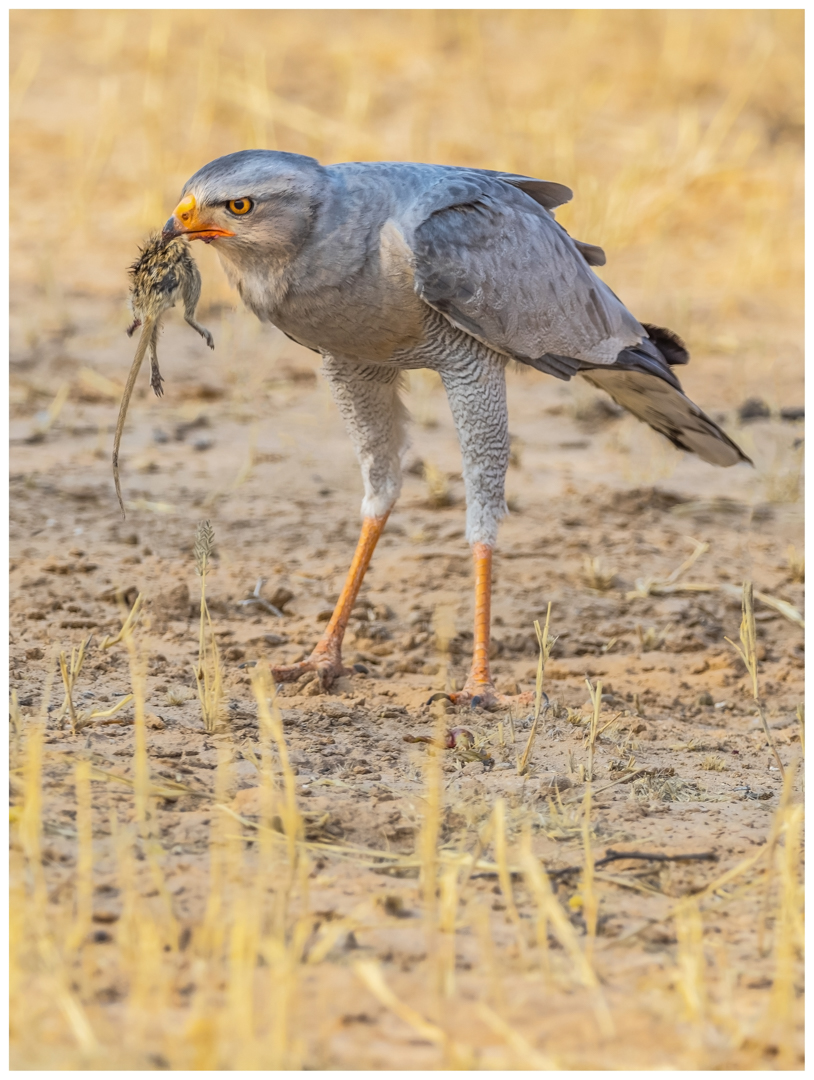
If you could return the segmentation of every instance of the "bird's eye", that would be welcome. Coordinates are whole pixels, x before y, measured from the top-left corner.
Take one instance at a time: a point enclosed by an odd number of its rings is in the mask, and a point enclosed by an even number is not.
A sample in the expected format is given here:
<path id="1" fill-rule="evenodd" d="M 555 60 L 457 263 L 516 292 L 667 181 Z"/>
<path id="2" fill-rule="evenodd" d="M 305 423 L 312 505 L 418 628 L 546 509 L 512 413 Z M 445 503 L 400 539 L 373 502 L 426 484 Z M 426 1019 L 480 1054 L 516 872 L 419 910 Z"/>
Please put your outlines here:
<path id="1" fill-rule="evenodd" d="M 230 212 L 236 215 L 241 216 L 246 214 L 253 208 L 253 201 L 248 198 L 240 198 L 228 202 L 227 206 Z"/>

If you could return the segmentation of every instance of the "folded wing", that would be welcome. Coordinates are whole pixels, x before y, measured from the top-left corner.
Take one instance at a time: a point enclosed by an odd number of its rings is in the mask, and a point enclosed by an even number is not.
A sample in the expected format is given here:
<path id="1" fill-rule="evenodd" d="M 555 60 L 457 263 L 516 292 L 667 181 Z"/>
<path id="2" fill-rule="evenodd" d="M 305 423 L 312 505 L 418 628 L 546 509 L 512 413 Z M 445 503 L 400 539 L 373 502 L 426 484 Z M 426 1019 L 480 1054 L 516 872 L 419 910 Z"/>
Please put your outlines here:
<path id="1" fill-rule="evenodd" d="M 730 465 L 749 458 L 683 392 L 671 366 L 688 362 L 688 354 L 679 338 L 670 331 L 640 324 L 590 267 L 605 262 L 602 250 L 574 240 L 554 219 L 549 209 L 570 197 L 569 189 L 530 178 L 472 172 L 458 180 L 437 185 L 414 208 L 407 239 L 413 252 L 416 294 L 460 329 L 499 352 L 564 380 L 581 373 L 624 407 L 679 446 L 716 465 Z"/>

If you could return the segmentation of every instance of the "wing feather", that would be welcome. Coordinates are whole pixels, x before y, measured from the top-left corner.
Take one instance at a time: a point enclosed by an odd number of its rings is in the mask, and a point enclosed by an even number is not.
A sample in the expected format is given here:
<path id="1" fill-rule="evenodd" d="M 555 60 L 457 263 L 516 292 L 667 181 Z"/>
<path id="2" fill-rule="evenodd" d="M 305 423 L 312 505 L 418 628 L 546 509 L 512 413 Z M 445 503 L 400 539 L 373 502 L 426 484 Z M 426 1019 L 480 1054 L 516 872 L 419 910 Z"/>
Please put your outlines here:
<path id="1" fill-rule="evenodd" d="M 430 193 L 422 219 L 416 222 L 411 238 L 415 261 L 415 288 L 419 296 L 453 323 L 499 351 L 535 366 L 544 365 L 547 353 L 595 365 L 612 365 L 623 348 L 641 343 L 647 332 L 591 269 L 579 246 L 540 204 L 513 183 L 471 174 Z M 591 248 L 589 252 L 597 262 L 602 249 Z"/>
<path id="2" fill-rule="evenodd" d="M 456 326 L 496 350 L 566 381 L 580 373 L 680 448 L 693 452 L 709 463 L 726 466 L 750 460 L 719 426 L 685 395 L 671 366 L 686 363 L 690 356 L 680 339 L 669 330 L 640 324 L 590 267 L 605 263 L 603 250 L 573 240 L 549 212 L 571 192 L 540 181 L 507 175 L 468 172 L 453 182 L 445 181 L 428 192 L 415 210 L 410 240 L 414 258 L 414 279 L 417 295 Z"/>

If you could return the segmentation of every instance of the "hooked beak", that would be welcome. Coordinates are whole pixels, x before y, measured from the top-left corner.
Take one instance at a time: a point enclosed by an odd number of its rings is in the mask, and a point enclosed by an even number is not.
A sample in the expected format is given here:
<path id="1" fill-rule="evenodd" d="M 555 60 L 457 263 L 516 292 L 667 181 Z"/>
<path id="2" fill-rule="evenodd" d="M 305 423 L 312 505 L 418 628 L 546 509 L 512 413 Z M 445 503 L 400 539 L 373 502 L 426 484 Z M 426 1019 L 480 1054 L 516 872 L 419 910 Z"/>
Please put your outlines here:
<path id="1" fill-rule="evenodd" d="M 189 193 L 178 205 L 162 230 L 162 235 L 165 241 L 184 236 L 191 241 L 198 239 L 208 243 L 215 239 L 235 236 L 233 232 L 219 227 L 202 219 L 199 215 L 195 197 Z"/>

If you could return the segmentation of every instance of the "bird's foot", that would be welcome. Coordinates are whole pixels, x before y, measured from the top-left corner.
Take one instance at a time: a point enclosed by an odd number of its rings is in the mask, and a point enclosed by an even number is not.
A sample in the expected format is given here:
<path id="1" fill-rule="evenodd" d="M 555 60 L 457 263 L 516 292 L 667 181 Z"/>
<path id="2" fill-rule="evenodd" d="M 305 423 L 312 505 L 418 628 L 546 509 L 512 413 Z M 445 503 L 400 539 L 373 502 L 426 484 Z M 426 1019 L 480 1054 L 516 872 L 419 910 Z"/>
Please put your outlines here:
<path id="1" fill-rule="evenodd" d="M 513 705 L 523 707 L 534 704 L 534 692 L 528 692 L 512 695 L 502 694 L 497 691 L 493 683 L 476 681 L 469 678 L 462 690 L 445 694 L 433 695 L 430 701 L 444 696 L 457 706 L 479 707 L 492 710 Z"/>
<path id="2" fill-rule="evenodd" d="M 319 651 L 315 650 L 311 656 L 300 662 L 288 665 L 271 666 L 270 671 L 275 683 L 289 683 L 298 681 L 302 676 L 308 673 L 316 673 L 322 690 L 328 690 L 336 679 L 343 675 L 352 674 L 351 670 L 343 665 L 340 650 L 330 651 Z"/>

